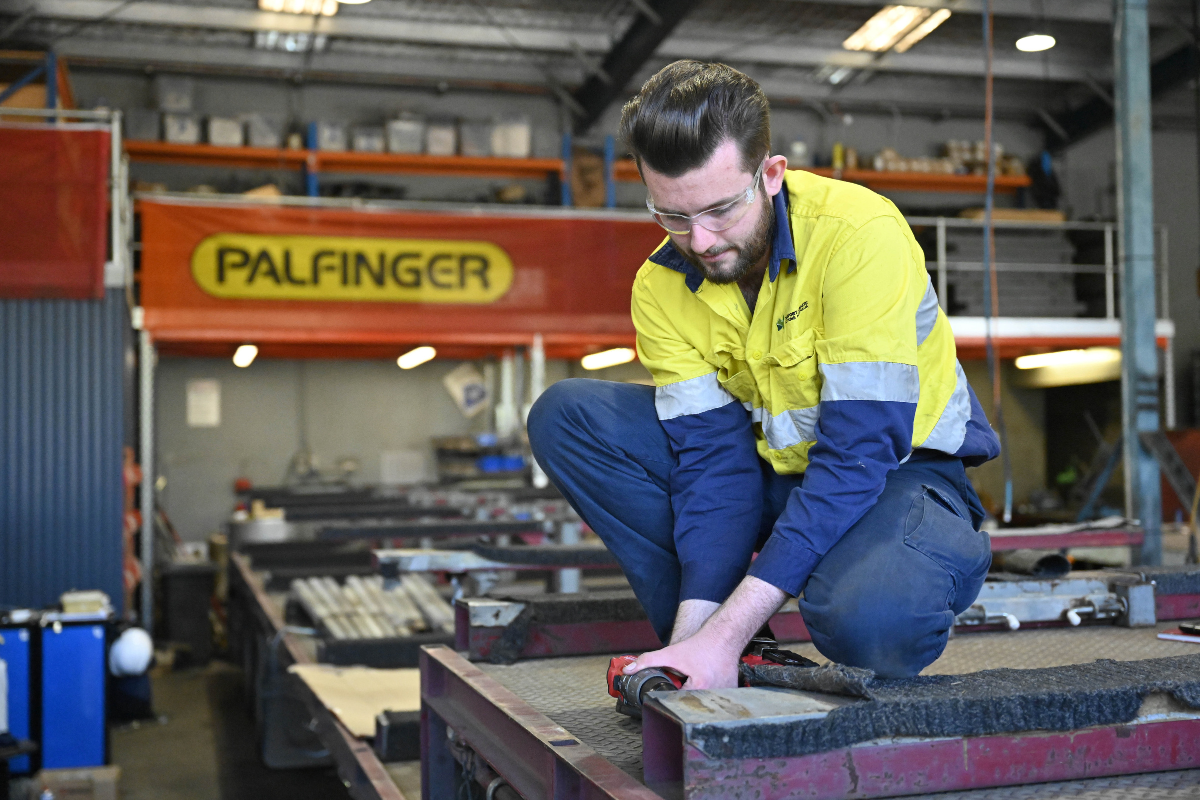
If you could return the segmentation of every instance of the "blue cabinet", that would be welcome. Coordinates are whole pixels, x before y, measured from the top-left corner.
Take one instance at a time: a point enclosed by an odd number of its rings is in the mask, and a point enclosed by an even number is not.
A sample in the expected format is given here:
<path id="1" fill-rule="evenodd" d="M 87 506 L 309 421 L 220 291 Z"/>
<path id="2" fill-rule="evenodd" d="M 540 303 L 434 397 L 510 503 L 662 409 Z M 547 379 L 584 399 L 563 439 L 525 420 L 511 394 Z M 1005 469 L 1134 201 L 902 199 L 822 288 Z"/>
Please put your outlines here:
<path id="1" fill-rule="evenodd" d="M 0 627 L 0 660 L 6 661 L 8 686 L 7 691 L 8 725 L 10 733 L 18 739 L 31 739 L 31 702 L 32 696 L 31 677 L 31 630 L 25 627 Z M 31 771 L 30 756 L 21 756 L 8 761 L 11 774 L 24 774 Z"/>
<path id="2" fill-rule="evenodd" d="M 41 629 L 42 680 L 41 752 L 43 768 L 62 768 L 100 766 L 106 761 L 106 628 L 103 623 L 49 625 Z"/>

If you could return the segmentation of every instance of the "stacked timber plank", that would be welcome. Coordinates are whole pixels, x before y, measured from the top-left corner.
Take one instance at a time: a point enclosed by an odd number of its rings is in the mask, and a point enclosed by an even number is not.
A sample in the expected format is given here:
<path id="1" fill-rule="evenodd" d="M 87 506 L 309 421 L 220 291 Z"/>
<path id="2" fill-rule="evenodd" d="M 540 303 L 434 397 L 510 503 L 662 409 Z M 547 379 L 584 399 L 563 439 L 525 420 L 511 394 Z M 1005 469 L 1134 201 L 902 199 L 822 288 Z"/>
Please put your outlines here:
<path id="1" fill-rule="evenodd" d="M 349 577 L 341 586 L 331 577 L 316 577 L 295 579 L 291 586 L 293 594 L 317 624 L 335 639 L 373 639 L 402 637 L 429 630 L 450 633 L 454 628 L 454 611 L 423 575 L 405 575 L 395 587 L 385 588 L 381 577 Z"/>

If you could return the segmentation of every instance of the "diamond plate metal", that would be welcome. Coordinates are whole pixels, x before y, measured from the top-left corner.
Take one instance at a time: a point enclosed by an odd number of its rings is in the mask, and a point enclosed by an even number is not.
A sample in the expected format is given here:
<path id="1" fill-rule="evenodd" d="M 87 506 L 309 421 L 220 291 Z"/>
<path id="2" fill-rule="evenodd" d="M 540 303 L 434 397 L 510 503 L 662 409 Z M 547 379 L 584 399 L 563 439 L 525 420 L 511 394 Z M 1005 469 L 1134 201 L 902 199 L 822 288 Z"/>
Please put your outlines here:
<path id="1" fill-rule="evenodd" d="M 476 665 L 635 779 L 642 780 L 640 723 L 614 712 L 614 700 L 607 695 L 605 679 L 609 656 L 589 656 L 522 661 L 506 666 L 483 664 Z M 1149 630 L 1099 626 L 1069 629 L 1055 628 L 960 635 L 952 638 L 942 656 L 923 674 L 958 674 L 996 668 L 1039 668 L 1084 663 L 1098 659 L 1135 660 L 1197 653 L 1197 645 L 1156 639 L 1155 633 L 1178 623 L 1168 623 Z M 930 800 L 1049 800 L 1053 798 L 1078 798 L 1082 800 L 1176 800 L 1183 798 L 1200 798 L 1200 769 L 916 796 Z M 822 663 L 826 661 L 811 643 L 793 643 L 785 647 Z"/>

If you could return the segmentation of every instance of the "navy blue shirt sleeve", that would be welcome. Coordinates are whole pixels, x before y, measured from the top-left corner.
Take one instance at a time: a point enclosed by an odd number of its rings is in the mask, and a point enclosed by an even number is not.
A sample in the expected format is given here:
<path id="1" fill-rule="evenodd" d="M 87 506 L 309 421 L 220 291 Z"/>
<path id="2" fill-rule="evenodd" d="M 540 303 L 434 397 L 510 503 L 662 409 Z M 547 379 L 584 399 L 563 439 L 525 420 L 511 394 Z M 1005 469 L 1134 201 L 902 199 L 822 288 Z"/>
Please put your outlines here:
<path id="1" fill-rule="evenodd" d="M 739 403 L 734 401 L 718 408 L 661 421 L 678 462 L 670 474 L 670 490 L 675 518 L 674 538 L 682 574 L 680 602 L 693 598 L 722 603 L 746 574 L 757 539 L 762 507 L 762 479 L 749 412 Z"/>

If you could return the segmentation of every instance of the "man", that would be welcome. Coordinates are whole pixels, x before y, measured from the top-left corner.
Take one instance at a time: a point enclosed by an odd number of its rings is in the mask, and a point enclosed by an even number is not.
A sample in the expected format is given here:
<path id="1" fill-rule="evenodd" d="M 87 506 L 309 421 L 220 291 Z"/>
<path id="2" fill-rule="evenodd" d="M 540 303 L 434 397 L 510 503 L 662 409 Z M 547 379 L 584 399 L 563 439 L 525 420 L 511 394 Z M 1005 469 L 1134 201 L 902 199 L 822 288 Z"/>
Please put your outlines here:
<path id="1" fill-rule="evenodd" d="M 770 155 L 769 103 L 754 80 L 724 65 L 679 61 L 660 70 L 622 110 L 621 137 L 636 159 L 649 194 L 647 206 L 669 237 L 641 268 L 633 286 L 632 308 L 640 359 L 654 377 L 656 388 L 591 380 L 560 381 L 543 394 L 529 416 L 529 433 L 536 459 L 575 508 L 614 553 L 666 648 L 640 656 L 627 672 L 662 665 L 689 676 L 685 688 L 735 687 L 741 651 L 789 596 L 796 596 L 817 650 L 832 660 L 892 677 L 915 675 L 942 653 L 954 616 L 974 602 L 991 561 L 988 538 L 978 530 L 984 512 L 964 470 L 998 455 L 998 443 L 958 363 L 950 325 L 938 305 L 918 243 L 893 203 L 861 187 L 787 169 L 785 157 Z"/>

